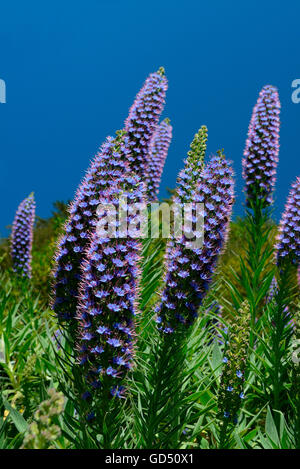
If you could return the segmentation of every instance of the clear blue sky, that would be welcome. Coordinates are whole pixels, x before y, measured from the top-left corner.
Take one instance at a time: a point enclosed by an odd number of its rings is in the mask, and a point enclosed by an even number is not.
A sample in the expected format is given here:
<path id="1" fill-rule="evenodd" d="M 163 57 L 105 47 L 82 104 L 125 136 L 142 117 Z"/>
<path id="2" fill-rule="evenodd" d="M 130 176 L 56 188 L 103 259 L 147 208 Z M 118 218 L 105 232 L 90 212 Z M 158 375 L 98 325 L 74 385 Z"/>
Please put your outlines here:
<path id="1" fill-rule="evenodd" d="M 8 0 L 0 5 L 0 78 L 5 80 L 7 88 L 7 104 L 0 104 L 0 143 L 1 165 L 0 179 L 1 209 L 0 235 L 7 235 L 5 227 L 12 222 L 15 210 L 20 201 L 32 191 L 36 194 L 37 214 L 42 217 L 50 216 L 53 201 L 71 199 L 77 186 L 94 154 L 107 135 L 122 127 L 133 99 L 148 74 L 164 65 L 169 81 L 169 88 L 164 116 L 170 117 L 174 128 L 174 135 L 162 181 L 161 196 L 166 195 L 166 186 L 173 187 L 193 135 L 202 124 L 207 124 L 209 133 L 208 154 L 224 147 L 226 155 L 233 161 L 237 179 L 237 197 L 235 214 L 241 213 L 243 198 L 242 194 L 241 161 L 250 115 L 260 89 L 265 83 L 278 86 L 282 105 L 281 152 L 276 196 L 277 204 L 276 217 L 282 211 L 290 184 L 300 172 L 300 106 L 291 102 L 291 82 L 300 76 L 299 31 L 300 1 L 264 0 L 230 0 L 224 1 L 180 0 L 36 0 L 20 1 Z"/>

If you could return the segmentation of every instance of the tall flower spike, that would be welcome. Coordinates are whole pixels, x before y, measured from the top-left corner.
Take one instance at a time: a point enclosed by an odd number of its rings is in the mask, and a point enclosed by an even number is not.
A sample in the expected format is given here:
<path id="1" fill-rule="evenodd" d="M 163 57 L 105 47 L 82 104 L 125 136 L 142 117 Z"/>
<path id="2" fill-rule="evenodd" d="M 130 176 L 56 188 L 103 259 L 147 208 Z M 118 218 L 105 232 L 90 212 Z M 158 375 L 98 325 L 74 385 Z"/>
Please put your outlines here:
<path id="1" fill-rule="evenodd" d="M 186 158 L 184 169 L 179 174 L 177 181 L 177 187 L 175 201 L 178 203 L 192 202 L 195 189 L 199 179 L 200 174 L 204 167 L 204 161 L 207 143 L 207 126 L 202 126 L 194 137 L 189 149 L 187 160 Z"/>
<path id="2" fill-rule="evenodd" d="M 167 271 L 165 278 L 165 285 L 162 295 L 161 302 L 156 309 L 158 315 L 156 319 L 159 329 L 166 333 L 171 333 L 181 325 L 189 326 L 196 319 L 198 309 L 202 302 L 207 290 L 217 263 L 218 258 L 226 242 L 233 201 L 233 172 L 229 164 L 221 153 L 212 158 L 203 171 L 197 177 L 198 183 L 195 189 L 185 192 L 184 196 L 197 203 L 203 203 L 205 207 L 204 214 L 204 238 L 202 247 L 192 248 L 184 235 L 179 239 L 174 238 L 170 240 L 166 255 Z"/>
<path id="3" fill-rule="evenodd" d="M 122 380 L 127 372 L 132 366 L 136 316 L 140 274 L 138 265 L 140 260 L 141 242 L 130 231 L 126 237 L 105 238 L 98 228 L 92 236 L 90 245 L 87 252 L 87 258 L 83 265 L 83 276 L 80 291 L 80 298 L 78 312 L 79 333 L 77 344 L 79 359 L 86 380 L 87 390 L 83 397 L 95 395 L 122 397 L 124 390 Z M 128 176 L 124 190 L 120 190 L 111 200 L 118 214 L 120 206 L 119 196 L 126 197 L 129 201 L 125 214 L 126 222 L 123 226 L 129 226 L 132 222 L 139 230 L 139 220 L 142 224 L 141 213 L 131 214 L 130 204 L 143 202 L 144 191 L 138 176 Z M 110 221 L 115 224 L 116 232 L 121 228 L 118 220 Z"/>
<path id="4" fill-rule="evenodd" d="M 297 266 L 300 264 L 300 178 L 299 176 L 293 184 L 292 184 L 285 208 L 279 227 L 279 232 L 277 242 L 277 263 L 280 264 L 285 260 Z"/>
<path id="5" fill-rule="evenodd" d="M 273 200 L 272 196 L 274 189 L 276 178 L 276 170 L 278 162 L 279 144 L 279 135 L 280 121 L 279 117 L 280 111 L 280 103 L 277 90 L 274 86 L 267 85 L 261 91 L 253 112 L 249 127 L 248 136 L 244 153 L 243 166 L 243 175 L 245 182 L 246 203 L 249 208 L 256 199 L 263 200 L 263 207 L 269 206 Z"/>
<path id="6" fill-rule="evenodd" d="M 130 153 L 128 159 L 131 169 L 144 180 L 149 173 L 149 153 L 150 143 L 159 121 L 160 116 L 163 110 L 167 88 L 167 78 L 166 80 L 164 69 L 160 68 L 158 72 L 153 73 L 146 79 L 145 83 L 140 91 L 137 95 L 135 100 L 129 112 L 128 117 L 125 122 L 125 127 L 129 140 L 129 147 Z"/>
<path id="7" fill-rule="evenodd" d="M 228 422 L 237 423 L 238 412 L 244 398 L 244 378 L 246 367 L 249 343 L 249 325 L 250 321 L 249 304 L 245 301 L 241 307 L 235 322 L 232 326 L 229 336 L 228 346 L 223 360 L 224 364 L 224 369 L 221 378 L 218 400 L 218 405 L 220 413 L 220 418 Z"/>
<path id="8" fill-rule="evenodd" d="M 161 178 L 170 143 L 172 138 L 172 127 L 170 124 L 170 120 L 167 118 L 161 122 L 153 136 L 150 144 L 149 155 L 149 166 L 148 171 L 146 177 L 147 188 L 148 192 L 148 198 L 150 202 L 156 200 L 158 195 Z"/>
<path id="9" fill-rule="evenodd" d="M 123 131 L 118 133 L 115 139 L 109 137 L 95 157 L 82 182 L 77 191 L 75 199 L 69 210 L 70 215 L 65 227 L 65 233 L 59 241 L 54 274 L 55 279 L 53 309 L 60 320 L 70 321 L 74 319 L 76 312 L 80 282 L 82 274 L 81 269 L 86 249 L 90 241 L 90 233 L 94 231 L 97 221 L 96 211 L 101 200 L 106 197 L 111 190 L 118 190 L 130 176 L 127 160 L 130 153 L 127 146 L 128 140 Z"/>
<path id="10" fill-rule="evenodd" d="M 27 277 L 31 278 L 31 257 L 33 234 L 33 229 L 35 217 L 35 205 L 34 196 L 32 192 L 27 198 L 22 201 L 17 210 L 12 227 L 11 246 L 11 253 L 13 264 L 13 268 L 14 272 L 20 273 L 23 277 Z"/>

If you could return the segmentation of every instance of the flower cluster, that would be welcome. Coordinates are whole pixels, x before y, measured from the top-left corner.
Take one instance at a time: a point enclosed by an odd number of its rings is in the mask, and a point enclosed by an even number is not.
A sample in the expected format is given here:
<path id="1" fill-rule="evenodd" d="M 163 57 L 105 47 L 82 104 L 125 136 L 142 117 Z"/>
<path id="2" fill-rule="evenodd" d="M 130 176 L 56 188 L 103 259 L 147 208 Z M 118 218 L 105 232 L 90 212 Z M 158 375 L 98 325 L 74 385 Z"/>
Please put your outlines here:
<path id="1" fill-rule="evenodd" d="M 299 176 L 292 185 L 281 221 L 280 222 L 277 244 L 277 263 L 281 264 L 285 259 L 297 266 L 300 264 L 300 178 Z"/>
<path id="2" fill-rule="evenodd" d="M 256 199 L 263 202 L 263 207 L 269 206 L 272 202 L 272 195 L 274 188 L 276 177 L 276 170 L 278 162 L 279 144 L 279 132 L 280 122 L 279 118 L 280 110 L 280 104 L 277 89 L 267 84 L 261 91 L 253 112 L 249 127 L 248 136 L 244 153 L 243 166 L 243 175 L 246 185 L 245 189 L 247 200 L 247 204 L 250 208 Z"/>
<path id="3" fill-rule="evenodd" d="M 128 146 L 128 139 L 123 132 L 117 132 L 116 139 L 108 138 L 101 150 L 96 156 L 76 194 L 75 199 L 70 208 L 70 215 L 65 227 L 65 235 L 60 239 L 56 259 L 56 268 L 54 273 L 55 279 L 53 309 L 60 320 L 73 320 L 77 309 L 79 286 L 82 275 L 81 269 L 85 256 L 85 251 L 90 242 L 90 236 L 95 231 L 97 223 L 97 209 L 100 203 L 109 203 L 113 194 L 118 194 L 126 185 L 131 184 L 131 175 L 127 161 L 129 153 Z M 130 200 L 135 199 L 136 193 L 128 195 Z M 139 183 L 135 191 L 139 192 L 143 185 Z M 137 177 L 132 177 L 135 184 Z"/>
<path id="4" fill-rule="evenodd" d="M 152 138 L 150 145 L 149 154 L 149 161 L 148 170 L 146 176 L 146 181 L 148 193 L 148 199 L 150 202 L 156 200 L 163 170 L 169 147 L 172 137 L 172 127 L 170 123 L 169 119 L 164 119 L 158 127 Z"/>
<path id="5" fill-rule="evenodd" d="M 70 208 L 70 215 L 65 227 L 65 234 L 59 241 L 56 260 L 53 308 L 59 319 L 72 323 L 76 313 L 79 285 L 81 278 L 81 269 L 84 258 L 84 252 L 90 240 L 90 235 L 94 232 L 96 223 L 96 211 L 100 201 L 108 197 L 108 192 L 118 191 L 131 176 L 131 170 L 135 170 L 138 177 L 141 173 L 144 180 L 146 176 L 147 161 L 149 145 L 163 108 L 167 85 L 163 69 L 160 69 L 157 73 L 151 74 L 138 94 L 125 123 L 125 130 L 117 133 L 116 139 L 109 138 L 96 155 L 83 181 L 78 188 L 75 199 Z"/>
<path id="6" fill-rule="evenodd" d="M 52 388 L 48 392 L 49 398 L 41 403 L 38 409 L 34 414 L 34 418 L 27 431 L 23 442 L 22 449 L 47 449 L 54 448 L 53 442 L 59 438 L 61 434 L 60 427 L 56 424 L 58 423 L 57 418 L 63 411 L 64 405 L 64 398 L 62 393 Z"/>
<path id="7" fill-rule="evenodd" d="M 218 399 L 218 406 L 220 414 L 220 419 L 224 419 L 228 422 L 236 423 L 239 410 L 241 406 L 241 400 L 244 399 L 244 378 L 246 367 L 249 342 L 249 326 L 250 320 L 249 305 L 246 301 L 242 305 L 229 333 L 229 337 L 227 349 L 223 360 L 224 364 L 224 369 L 222 373 Z"/>
<path id="8" fill-rule="evenodd" d="M 74 318 L 76 313 L 79 284 L 81 279 L 81 268 L 84 257 L 84 252 L 88 245 L 90 233 L 94 231 L 97 223 L 96 212 L 101 199 L 106 196 L 111 187 L 117 187 L 124 182 L 128 168 L 126 161 L 128 154 L 124 140 L 124 135 L 121 131 L 114 139 L 109 137 L 95 157 L 76 193 L 75 199 L 69 209 L 69 217 L 65 226 L 64 234 L 59 241 L 54 274 L 55 279 L 53 308 L 59 320 L 70 320 Z"/>
<path id="9" fill-rule="evenodd" d="M 159 118 L 164 107 L 165 99 L 167 88 L 167 81 L 163 67 L 158 72 L 152 73 L 146 80 L 144 85 L 137 95 L 125 123 L 125 130 L 128 134 L 130 154 L 128 158 L 131 169 L 144 180 L 149 174 L 149 152 L 151 140 L 159 122 Z"/>
<path id="10" fill-rule="evenodd" d="M 217 263 L 218 258 L 226 241 L 233 202 L 233 172 L 228 162 L 221 153 L 212 158 L 203 171 L 197 177 L 198 182 L 196 187 L 189 195 L 189 199 L 205 205 L 204 216 L 204 237 L 202 247 L 193 248 L 184 235 L 180 238 L 171 239 L 166 253 L 167 272 L 165 278 L 165 286 L 162 294 L 161 303 L 155 308 L 158 314 L 156 319 L 159 329 L 165 333 L 172 333 L 180 324 L 187 326 L 193 323 L 197 316 L 197 312 L 206 293 Z M 188 191 L 183 195 L 187 197 Z M 188 158 L 187 165 L 190 163 Z"/>
<path id="11" fill-rule="evenodd" d="M 26 199 L 22 201 L 17 210 L 12 227 L 11 246 L 11 253 L 13 264 L 13 270 L 25 277 L 31 278 L 31 257 L 33 234 L 33 229 L 35 217 L 35 203 L 33 194 L 30 194 Z"/>
<path id="12" fill-rule="evenodd" d="M 84 263 L 77 318 L 79 325 L 79 335 L 76 343 L 79 354 L 79 359 L 87 384 L 87 390 L 84 394 L 84 398 L 92 397 L 93 392 L 105 392 L 113 396 L 121 397 L 125 388 L 120 384 L 123 377 L 132 365 L 136 315 L 140 275 L 138 265 L 140 259 L 141 243 L 134 235 L 126 237 L 105 238 L 97 229 L 92 236 Z M 127 177 L 125 193 L 130 202 L 142 203 L 144 193 L 138 176 Z M 130 205 L 122 208 L 126 210 L 126 225 L 134 224 L 137 228 L 142 221 L 141 213 L 131 213 Z M 118 214 L 120 201 L 116 198 L 112 200 Z M 118 220 L 115 220 L 117 230 L 119 226 Z"/>
<path id="13" fill-rule="evenodd" d="M 204 167 L 204 160 L 206 151 L 207 137 L 207 126 L 202 126 L 194 137 L 189 150 L 187 159 L 184 162 L 184 167 L 179 174 L 177 180 L 177 187 L 176 191 L 175 202 L 179 203 L 192 202 L 195 189 L 199 179 L 199 177 Z"/>

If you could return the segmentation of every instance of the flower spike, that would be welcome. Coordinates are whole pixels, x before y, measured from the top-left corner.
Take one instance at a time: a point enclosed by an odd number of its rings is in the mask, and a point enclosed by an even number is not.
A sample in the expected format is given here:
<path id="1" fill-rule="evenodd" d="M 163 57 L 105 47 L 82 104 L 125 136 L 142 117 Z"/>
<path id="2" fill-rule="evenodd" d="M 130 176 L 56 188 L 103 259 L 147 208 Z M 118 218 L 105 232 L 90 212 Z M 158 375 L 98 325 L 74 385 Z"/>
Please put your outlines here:
<path id="1" fill-rule="evenodd" d="M 285 259 L 297 266 L 300 264 L 300 178 L 299 176 L 293 184 L 292 184 L 285 208 L 279 227 L 279 232 L 277 240 L 277 263 L 281 264 Z"/>
<path id="2" fill-rule="evenodd" d="M 251 206 L 256 199 L 261 200 L 264 207 L 270 206 L 273 200 L 272 196 L 274 189 L 276 177 L 276 170 L 278 162 L 279 144 L 279 135 L 280 121 L 279 117 L 280 111 L 280 103 L 277 90 L 274 86 L 267 85 L 261 91 L 253 112 L 249 127 L 248 136 L 244 153 L 243 166 L 243 176 L 246 184 L 245 189 L 247 206 Z"/>
<path id="3" fill-rule="evenodd" d="M 96 213 L 98 205 L 106 198 L 114 192 L 118 192 L 127 182 L 130 177 L 130 171 L 127 160 L 130 153 L 127 146 L 128 140 L 123 131 L 117 133 L 115 139 L 109 137 L 94 159 L 77 191 L 75 199 L 69 210 L 69 218 L 65 226 L 65 233 L 59 241 L 54 274 L 55 279 L 53 308 L 58 318 L 63 321 L 73 321 L 76 314 L 80 282 L 82 278 L 82 267 L 85 256 L 85 252 L 90 242 L 90 236 L 95 230 L 97 223 L 97 217 Z"/>
<path id="4" fill-rule="evenodd" d="M 33 229 L 35 217 L 35 205 L 34 196 L 32 192 L 27 198 L 22 201 L 17 210 L 13 223 L 11 241 L 11 253 L 13 264 L 13 268 L 14 272 L 19 273 L 24 277 L 31 278 L 31 256 L 33 236 Z"/>
<path id="5" fill-rule="evenodd" d="M 168 84 L 165 75 L 164 69 L 160 68 L 158 72 L 152 73 L 146 80 L 144 85 L 137 95 L 125 123 L 125 130 L 128 134 L 130 155 L 128 157 L 129 164 L 134 173 L 140 176 L 144 181 L 149 174 L 149 167 L 151 160 L 149 160 L 149 151 L 152 137 L 157 128 L 160 116 L 164 107 L 166 93 Z"/>
<path id="6" fill-rule="evenodd" d="M 178 239 L 174 238 L 169 242 L 166 256 L 167 268 L 165 279 L 165 285 L 160 303 L 156 310 L 158 314 L 156 321 L 160 330 L 166 333 L 171 333 L 181 325 L 188 326 L 194 322 L 198 309 L 202 302 L 212 278 L 219 257 L 227 238 L 233 202 L 233 172 L 228 162 L 221 153 L 217 156 L 213 157 L 202 172 L 197 178 L 198 182 L 195 188 L 188 192 L 189 185 L 185 186 L 181 196 L 195 202 L 204 204 L 204 238 L 202 247 L 192 248 L 184 236 Z M 188 160 L 186 166 L 190 165 Z M 185 174 L 189 175 L 189 170 Z"/>

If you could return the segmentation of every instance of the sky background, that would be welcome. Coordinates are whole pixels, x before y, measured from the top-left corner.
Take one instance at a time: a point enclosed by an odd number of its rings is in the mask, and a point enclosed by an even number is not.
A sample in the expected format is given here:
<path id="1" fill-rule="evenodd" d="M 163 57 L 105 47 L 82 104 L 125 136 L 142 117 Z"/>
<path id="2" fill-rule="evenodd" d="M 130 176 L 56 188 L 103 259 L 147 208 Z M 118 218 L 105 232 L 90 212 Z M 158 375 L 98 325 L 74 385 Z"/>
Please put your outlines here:
<path id="1" fill-rule="evenodd" d="M 53 201 L 71 199 L 93 156 L 106 137 L 122 127 L 130 106 L 148 74 L 164 65 L 169 82 L 167 101 L 163 117 L 170 117 L 173 127 L 173 137 L 161 185 L 161 197 L 167 196 L 166 187 L 174 187 L 177 175 L 195 132 L 204 124 L 208 126 L 208 156 L 221 147 L 233 162 L 237 180 L 235 214 L 241 215 L 243 202 L 241 170 L 241 161 L 251 113 L 260 89 L 266 84 L 277 85 L 282 105 L 281 149 L 276 196 L 276 218 L 280 217 L 291 182 L 300 174 L 300 106 L 291 101 L 291 82 L 300 76 L 299 32 L 300 2 L 276 0 L 212 0 L 208 1 L 196 0 L 56 0 L 18 1 L 11 0 L 0 3 L 0 79 L 6 80 L 7 104 L 0 104 L 0 193 L 1 201 L 0 236 L 6 236 L 18 205 L 31 191 L 35 192 L 38 216 L 49 217 Z"/>

